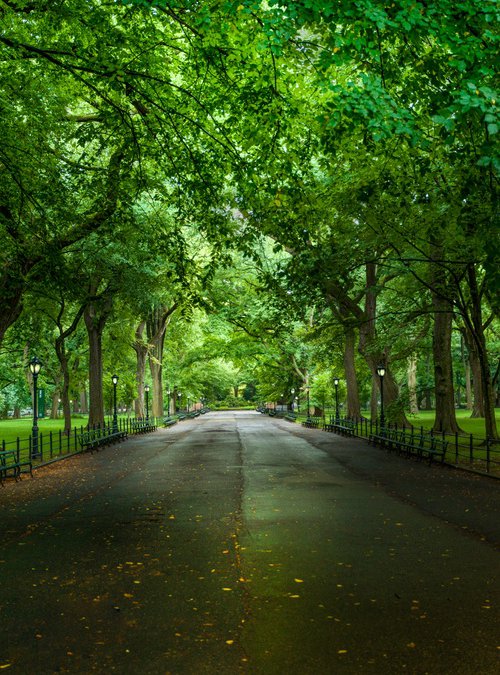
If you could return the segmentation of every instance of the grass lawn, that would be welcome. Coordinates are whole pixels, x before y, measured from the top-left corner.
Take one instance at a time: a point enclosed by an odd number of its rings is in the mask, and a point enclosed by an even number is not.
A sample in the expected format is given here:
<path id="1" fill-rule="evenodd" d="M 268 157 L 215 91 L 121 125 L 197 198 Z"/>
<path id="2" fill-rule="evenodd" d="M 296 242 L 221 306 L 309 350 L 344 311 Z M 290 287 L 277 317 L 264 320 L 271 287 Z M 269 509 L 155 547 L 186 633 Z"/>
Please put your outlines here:
<path id="1" fill-rule="evenodd" d="M 485 425 L 484 418 L 470 418 L 470 411 L 461 409 L 456 411 L 456 416 L 458 424 L 465 434 L 471 434 L 483 438 L 485 437 Z M 431 429 L 434 423 L 435 416 L 433 411 L 423 411 L 416 415 L 409 415 L 408 418 L 411 423 L 416 426 L 422 426 L 426 429 Z M 500 427 L 500 409 L 496 409 L 496 418 L 499 429 Z"/>
<path id="2" fill-rule="evenodd" d="M 19 419 L 14 419 L 0 420 L 0 441 L 4 440 L 7 442 L 15 441 L 18 436 L 22 440 L 29 437 L 31 434 L 33 423 L 32 417 L 24 417 Z M 63 430 L 63 418 L 54 419 L 44 418 L 38 420 L 38 424 L 39 434 L 48 435 L 52 431 L 53 434 L 58 434 L 59 430 Z M 79 429 L 87 424 L 87 416 L 78 415 L 72 418 L 72 430 L 75 426 Z"/>

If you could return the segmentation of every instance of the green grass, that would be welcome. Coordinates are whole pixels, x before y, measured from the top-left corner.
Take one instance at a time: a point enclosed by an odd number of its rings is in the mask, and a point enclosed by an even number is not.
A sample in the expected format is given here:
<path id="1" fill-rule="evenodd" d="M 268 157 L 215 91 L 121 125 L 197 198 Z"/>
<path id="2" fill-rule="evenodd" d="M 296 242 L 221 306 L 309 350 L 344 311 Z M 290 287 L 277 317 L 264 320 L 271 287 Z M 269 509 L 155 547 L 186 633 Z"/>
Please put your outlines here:
<path id="1" fill-rule="evenodd" d="M 32 431 L 33 421 L 32 417 L 24 417 L 20 419 L 14 419 L 0 420 L 0 440 L 7 442 L 15 441 L 18 436 L 22 440 L 29 437 Z M 54 435 L 64 428 L 63 418 L 54 419 L 44 418 L 38 420 L 38 428 L 40 433 L 48 436 L 51 431 Z M 80 429 L 81 426 L 86 426 L 87 422 L 87 416 L 78 415 L 72 418 L 71 427 Z"/>

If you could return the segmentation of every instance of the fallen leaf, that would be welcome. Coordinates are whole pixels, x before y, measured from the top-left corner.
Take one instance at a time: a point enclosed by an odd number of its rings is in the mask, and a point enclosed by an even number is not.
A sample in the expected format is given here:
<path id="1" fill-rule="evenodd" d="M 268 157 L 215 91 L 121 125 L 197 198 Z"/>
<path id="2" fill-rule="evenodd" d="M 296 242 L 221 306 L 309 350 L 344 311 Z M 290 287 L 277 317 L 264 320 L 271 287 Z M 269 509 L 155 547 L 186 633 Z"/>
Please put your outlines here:
<path id="1" fill-rule="evenodd" d="M 303 583 L 303 580 L 298 578 L 296 578 L 293 580 L 297 583 Z"/>

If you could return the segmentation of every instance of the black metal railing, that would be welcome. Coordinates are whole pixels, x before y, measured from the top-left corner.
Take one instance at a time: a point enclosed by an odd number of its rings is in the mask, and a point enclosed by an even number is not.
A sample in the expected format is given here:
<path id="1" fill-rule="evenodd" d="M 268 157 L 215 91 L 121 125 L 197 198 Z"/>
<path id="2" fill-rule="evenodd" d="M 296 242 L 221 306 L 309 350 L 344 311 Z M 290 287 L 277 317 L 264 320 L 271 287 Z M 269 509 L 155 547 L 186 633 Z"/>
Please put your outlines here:
<path id="1" fill-rule="evenodd" d="M 500 476 L 500 443 L 494 439 L 477 437 L 472 434 L 461 434 L 457 432 L 450 434 L 426 429 L 422 426 L 418 427 L 386 423 L 384 428 L 388 429 L 406 431 L 415 436 L 438 436 L 444 440 L 448 441 L 448 448 L 446 458 L 446 463 L 479 472 Z M 379 435 L 381 428 L 378 419 L 374 421 L 366 418 L 354 418 L 349 420 L 345 418 L 341 418 L 336 422 L 342 425 L 348 422 L 353 423 L 355 427 L 354 435 L 359 437 L 368 438 L 373 435 Z M 330 424 L 335 424 L 335 417 L 330 415 Z"/>

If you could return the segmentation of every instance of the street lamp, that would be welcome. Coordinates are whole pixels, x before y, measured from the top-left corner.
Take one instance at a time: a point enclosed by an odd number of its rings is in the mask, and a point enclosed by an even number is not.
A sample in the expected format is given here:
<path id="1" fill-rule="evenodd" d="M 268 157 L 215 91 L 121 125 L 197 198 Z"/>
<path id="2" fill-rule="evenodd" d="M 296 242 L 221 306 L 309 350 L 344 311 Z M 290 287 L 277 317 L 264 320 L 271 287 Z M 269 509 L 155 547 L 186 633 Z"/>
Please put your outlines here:
<path id="1" fill-rule="evenodd" d="M 180 410 L 181 401 L 182 395 L 183 394 L 179 391 L 177 394 L 178 400 L 177 409 Z"/>
<path id="2" fill-rule="evenodd" d="M 380 423 L 382 429 L 385 425 L 384 408 L 384 395 L 383 382 L 386 371 L 385 365 L 380 363 L 377 367 L 377 373 L 380 379 L 380 400 L 381 404 L 380 419 Z"/>
<path id="3" fill-rule="evenodd" d="M 307 401 L 307 417 L 309 420 L 310 416 L 310 387 L 308 386 L 306 387 Z"/>
<path id="4" fill-rule="evenodd" d="M 114 433 L 118 432 L 117 409 L 117 387 L 118 377 L 116 374 L 112 376 L 113 390 L 113 427 L 112 429 Z"/>
<path id="5" fill-rule="evenodd" d="M 292 400 L 291 407 L 293 413 L 294 407 L 294 398 L 295 390 L 293 387 L 291 390 Z"/>
<path id="6" fill-rule="evenodd" d="M 337 424 L 339 421 L 339 411 L 338 396 L 338 392 L 339 378 L 335 377 L 334 379 L 335 393 L 335 420 Z"/>
<path id="7" fill-rule="evenodd" d="M 171 408 L 170 403 L 170 397 L 171 393 L 170 388 L 167 388 L 166 395 L 167 393 L 167 415 L 170 416 L 170 412 Z"/>
<path id="8" fill-rule="evenodd" d="M 33 377 L 33 416 L 32 439 L 32 457 L 35 457 L 39 455 L 38 448 L 38 427 L 37 423 L 38 417 L 37 401 L 38 401 L 37 379 L 42 365 L 39 359 L 35 355 L 28 364 Z"/>
<path id="9" fill-rule="evenodd" d="M 145 385 L 144 389 L 146 396 L 146 420 L 148 423 L 149 419 L 149 395 L 150 387 L 149 385 Z"/>

